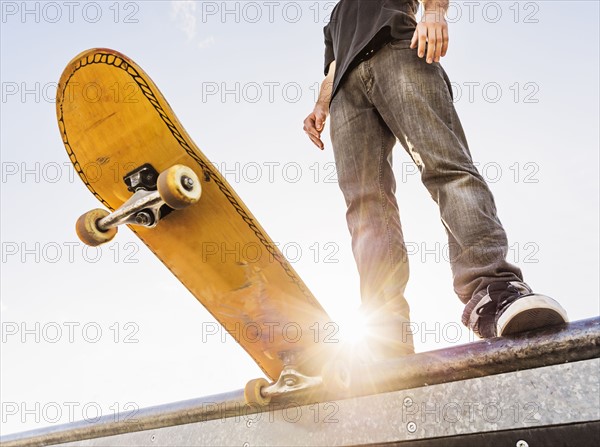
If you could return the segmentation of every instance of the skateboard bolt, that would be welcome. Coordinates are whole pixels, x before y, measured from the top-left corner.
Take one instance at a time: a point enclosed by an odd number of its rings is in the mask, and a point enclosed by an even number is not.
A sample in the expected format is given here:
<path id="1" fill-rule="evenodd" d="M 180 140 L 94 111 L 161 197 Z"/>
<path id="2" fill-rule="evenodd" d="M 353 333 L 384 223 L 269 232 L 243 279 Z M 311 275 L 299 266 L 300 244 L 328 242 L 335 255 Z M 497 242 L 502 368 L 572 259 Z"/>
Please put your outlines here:
<path id="1" fill-rule="evenodd" d="M 151 223 L 152 219 L 149 213 L 145 211 L 140 211 L 142 212 L 137 213 L 135 217 L 135 220 L 137 224 L 142 225 L 148 225 Z"/>
<path id="2" fill-rule="evenodd" d="M 417 429 L 417 424 L 411 421 L 407 425 L 407 429 L 409 433 L 414 433 Z"/>
<path id="3" fill-rule="evenodd" d="M 516 447 L 529 447 L 529 445 L 526 441 L 522 440 L 518 440 L 516 444 Z"/>
<path id="4" fill-rule="evenodd" d="M 190 191 L 193 189 L 194 185 L 194 180 L 191 178 L 187 176 L 182 176 L 181 181 L 182 186 L 188 191 Z"/>

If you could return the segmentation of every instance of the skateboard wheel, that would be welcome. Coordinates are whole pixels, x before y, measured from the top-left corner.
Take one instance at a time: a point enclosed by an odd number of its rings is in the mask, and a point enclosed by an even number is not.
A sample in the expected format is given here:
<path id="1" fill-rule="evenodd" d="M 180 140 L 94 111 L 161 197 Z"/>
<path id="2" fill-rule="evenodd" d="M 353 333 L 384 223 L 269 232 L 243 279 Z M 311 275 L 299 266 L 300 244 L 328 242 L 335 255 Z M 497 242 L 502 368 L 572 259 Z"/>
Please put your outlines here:
<path id="1" fill-rule="evenodd" d="M 269 382 L 263 378 L 250 380 L 246 385 L 244 391 L 244 395 L 246 403 L 250 405 L 267 406 L 270 402 L 270 396 L 263 396 L 261 390 L 265 387 L 269 385 Z"/>
<path id="2" fill-rule="evenodd" d="M 182 209 L 198 201 L 201 194 L 201 186 L 198 177 L 192 169 L 183 165 L 175 165 L 160 173 L 157 183 L 157 188 L 161 197 L 168 206 L 174 209 Z"/>
<path id="3" fill-rule="evenodd" d="M 117 233 L 117 227 L 112 227 L 105 231 L 101 230 L 97 227 L 97 221 L 110 214 L 109 212 L 103 209 L 93 209 L 79 217 L 76 223 L 76 232 L 80 240 L 85 244 L 89 246 L 97 246 L 107 242 L 113 239 Z"/>

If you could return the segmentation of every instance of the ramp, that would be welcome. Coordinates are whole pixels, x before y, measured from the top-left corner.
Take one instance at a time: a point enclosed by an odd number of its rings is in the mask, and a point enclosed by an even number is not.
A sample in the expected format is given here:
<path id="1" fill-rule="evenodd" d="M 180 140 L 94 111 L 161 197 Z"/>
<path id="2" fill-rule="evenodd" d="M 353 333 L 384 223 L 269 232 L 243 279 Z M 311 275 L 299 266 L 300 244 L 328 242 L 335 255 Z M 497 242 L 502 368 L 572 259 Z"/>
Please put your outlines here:
<path id="1" fill-rule="evenodd" d="M 244 405 L 243 390 L 144 409 L 135 415 L 135 420 L 111 416 L 94 423 L 82 422 L 6 436 L 0 440 L 5 447 L 58 445 L 71 446 L 257 446 L 390 445 L 424 447 L 507 446 L 594 446 L 600 437 L 600 318 L 596 317 L 557 328 L 524 334 L 511 338 L 498 338 L 383 362 L 369 368 L 351 394 L 337 395 L 321 390 L 318 396 L 296 395 L 272 402 L 268 407 L 255 407 Z"/>

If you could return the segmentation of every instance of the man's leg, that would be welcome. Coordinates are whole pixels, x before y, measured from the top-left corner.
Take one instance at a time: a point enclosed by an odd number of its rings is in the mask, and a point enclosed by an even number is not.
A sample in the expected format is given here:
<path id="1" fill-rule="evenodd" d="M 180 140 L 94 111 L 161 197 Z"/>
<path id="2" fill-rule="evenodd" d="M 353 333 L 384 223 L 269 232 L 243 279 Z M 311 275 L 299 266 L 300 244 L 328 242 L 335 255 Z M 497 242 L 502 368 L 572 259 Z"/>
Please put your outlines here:
<path id="1" fill-rule="evenodd" d="M 520 296 L 531 293 L 531 289 L 524 283 L 520 269 L 506 261 L 508 246 L 506 234 L 497 216 L 494 199 L 487 185 L 473 164 L 464 133 L 452 101 L 450 82 L 442 67 L 437 63 L 429 64 L 417 56 L 417 51 L 409 48 L 409 41 L 396 41 L 386 46 L 372 59 L 366 63 L 374 74 L 375 81 L 371 97 L 383 119 L 403 145 L 420 169 L 423 183 L 439 206 L 442 221 L 448 234 L 455 292 L 466 305 L 462 321 L 482 336 L 488 337 L 496 335 L 496 311 L 505 309 L 486 307 L 487 317 L 482 319 L 476 310 L 489 300 L 489 285 L 502 283 L 504 288 L 513 287 Z M 497 296 L 503 292 L 498 287 Z"/>
<path id="2" fill-rule="evenodd" d="M 368 99 L 367 93 L 372 82 L 360 66 L 349 74 L 331 106 L 331 136 L 336 163 L 339 184 L 347 205 L 347 222 L 352 238 L 352 246 L 361 281 L 362 310 L 373 323 L 370 345 L 376 356 L 402 355 L 413 352 L 412 337 L 408 326 L 409 318 L 409 308 L 404 296 L 409 270 L 395 194 L 395 181 L 392 169 L 392 150 L 396 139 Z"/>

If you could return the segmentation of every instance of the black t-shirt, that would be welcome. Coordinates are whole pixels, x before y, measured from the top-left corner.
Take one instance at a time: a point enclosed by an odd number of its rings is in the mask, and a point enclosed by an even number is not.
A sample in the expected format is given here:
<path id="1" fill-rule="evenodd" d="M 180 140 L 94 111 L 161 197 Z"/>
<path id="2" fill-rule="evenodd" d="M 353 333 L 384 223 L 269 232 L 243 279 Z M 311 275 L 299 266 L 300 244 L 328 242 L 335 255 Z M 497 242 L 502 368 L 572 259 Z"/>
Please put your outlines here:
<path id="1" fill-rule="evenodd" d="M 332 99 L 344 76 L 357 62 L 369 57 L 389 41 L 411 39 L 417 24 L 415 16 L 418 8 L 418 0 L 340 0 L 332 12 L 330 22 L 324 27 L 325 43 L 325 75 L 327 75 L 331 62 L 336 60 L 336 69 L 333 88 Z"/>

